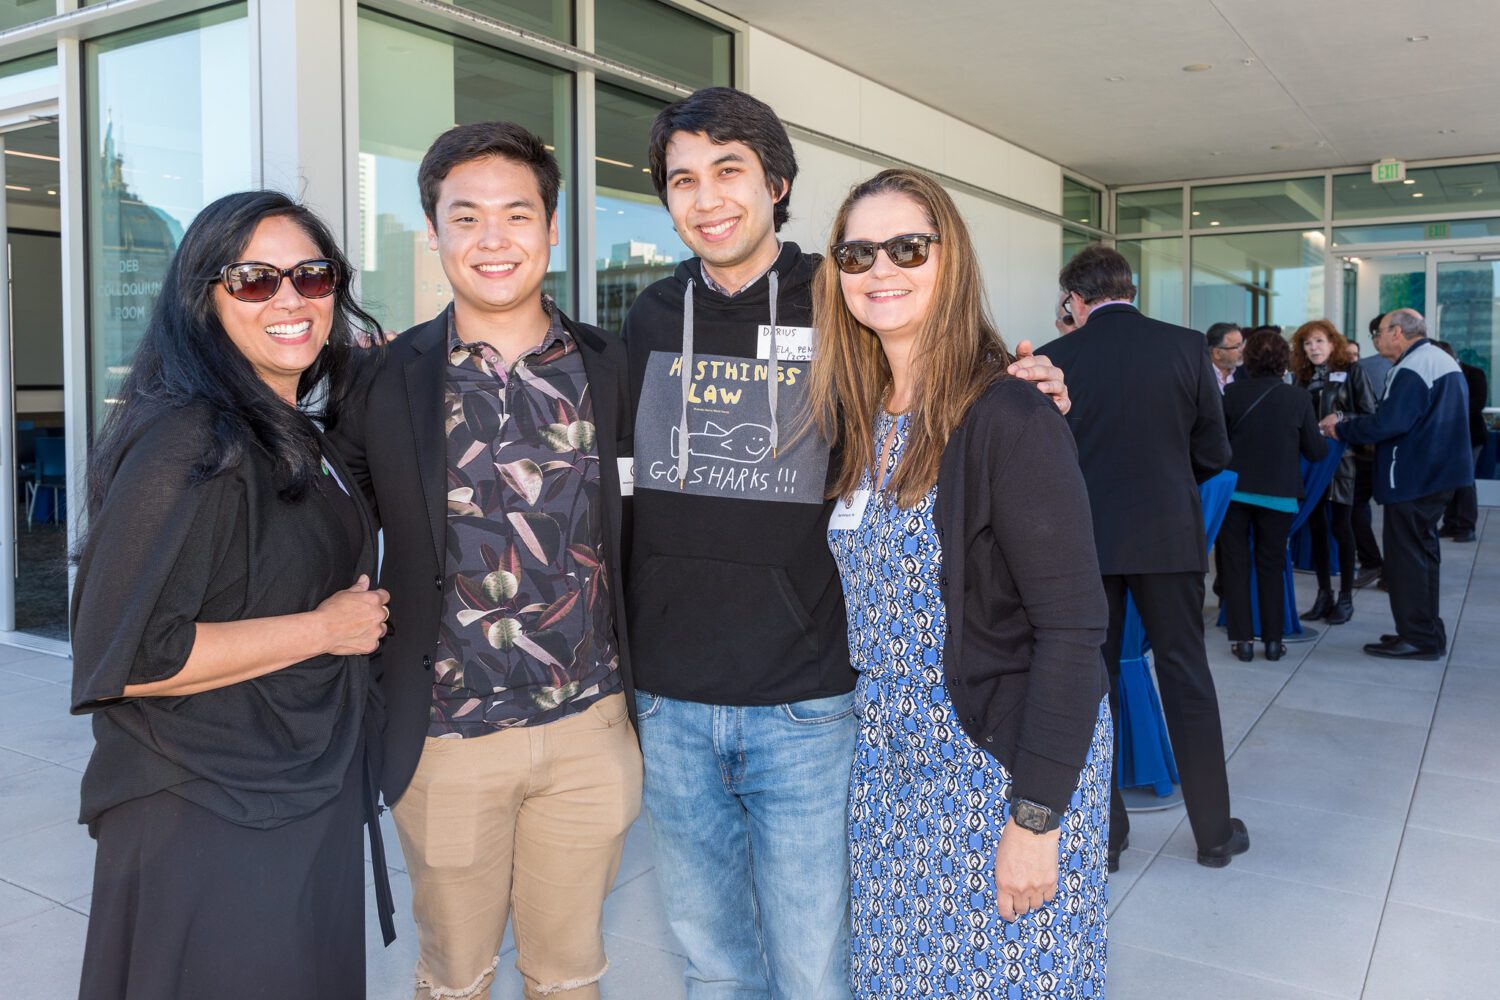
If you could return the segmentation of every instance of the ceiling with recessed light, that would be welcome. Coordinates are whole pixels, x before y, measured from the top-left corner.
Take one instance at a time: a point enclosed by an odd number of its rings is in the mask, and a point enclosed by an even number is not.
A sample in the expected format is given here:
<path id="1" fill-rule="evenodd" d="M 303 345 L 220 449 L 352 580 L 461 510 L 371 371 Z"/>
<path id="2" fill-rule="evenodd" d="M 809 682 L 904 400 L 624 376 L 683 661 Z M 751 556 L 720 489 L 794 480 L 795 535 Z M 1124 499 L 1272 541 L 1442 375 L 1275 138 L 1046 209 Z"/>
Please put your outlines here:
<path id="1" fill-rule="evenodd" d="M 1369 164 L 1389 156 L 1408 160 L 1500 153 L 1500 5 L 1494 0 L 1446 0 L 1419 4 L 1380 0 L 983 0 L 812 2 L 807 0 L 712 0 L 716 6 L 794 44 L 1109 185 Z"/>

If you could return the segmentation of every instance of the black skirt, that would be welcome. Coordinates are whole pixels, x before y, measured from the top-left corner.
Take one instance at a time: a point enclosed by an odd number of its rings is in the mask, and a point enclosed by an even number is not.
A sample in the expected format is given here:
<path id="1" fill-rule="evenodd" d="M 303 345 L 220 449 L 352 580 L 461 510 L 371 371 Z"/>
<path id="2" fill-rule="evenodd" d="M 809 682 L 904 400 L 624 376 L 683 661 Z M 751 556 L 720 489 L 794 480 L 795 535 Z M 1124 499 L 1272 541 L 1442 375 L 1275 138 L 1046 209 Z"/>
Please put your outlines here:
<path id="1" fill-rule="evenodd" d="M 340 793 L 328 804 L 302 819 L 267 830 L 238 826 L 166 790 L 117 805 L 98 816 L 94 886 L 80 992 L 80 1000 L 163 1000 L 209 996 L 230 1000 L 365 997 L 362 752 L 356 754 Z"/>

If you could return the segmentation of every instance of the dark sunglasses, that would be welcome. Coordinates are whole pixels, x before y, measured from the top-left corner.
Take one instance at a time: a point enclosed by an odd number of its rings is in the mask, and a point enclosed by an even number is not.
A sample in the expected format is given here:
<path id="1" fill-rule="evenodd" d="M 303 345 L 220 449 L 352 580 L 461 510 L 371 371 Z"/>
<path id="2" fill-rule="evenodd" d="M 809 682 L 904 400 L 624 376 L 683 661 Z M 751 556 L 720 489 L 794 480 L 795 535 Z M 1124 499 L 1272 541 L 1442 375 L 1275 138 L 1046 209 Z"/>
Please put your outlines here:
<path id="1" fill-rule="evenodd" d="M 906 234 L 893 237 L 883 242 L 857 240 L 838 243 L 832 247 L 831 252 L 837 265 L 843 273 L 858 274 L 870 270 L 874 265 L 879 251 L 883 249 L 892 263 L 900 268 L 914 268 L 925 264 L 929 258 L 931 244 L 942 241 L 937 234 Z"/>
<path id="2" fill-rule="evenodd" d="M 334 261 L 326 259 L 310 259 L 298 263 L 287 269 L 281 269 L 264 262 L 246 261 L 231 263 L 222 268 L 217 278 L 232 297 L 245 302 L 261 302 L 269 300 L 278 293 L 283 278 L 290 278 L 294 289 L 305 298 L 322 298 L 334 293 L 338 283 L 338 268 Z"/>

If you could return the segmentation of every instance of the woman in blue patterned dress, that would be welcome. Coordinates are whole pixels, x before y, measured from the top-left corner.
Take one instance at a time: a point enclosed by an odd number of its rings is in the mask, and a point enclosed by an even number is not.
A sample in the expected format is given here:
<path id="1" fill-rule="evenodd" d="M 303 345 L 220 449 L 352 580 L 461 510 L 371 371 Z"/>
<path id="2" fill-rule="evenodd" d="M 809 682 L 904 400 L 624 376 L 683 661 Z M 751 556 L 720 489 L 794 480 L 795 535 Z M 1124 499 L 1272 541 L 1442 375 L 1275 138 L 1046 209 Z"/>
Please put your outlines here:
<path id="1" fill-rule="evenodd" d="M 855 997 L 1070 998 L 1104 996 L 1106 855 L 1111 741 L 1106 675 L 1099 651 L 1108 618 L 1095 555 L 1087 496 L 1066 422 L 1046 397 L 1004 373 L 1009 357 L 986 312 L 978 266 L 966 228 L 942 186 L 917 171 L 888 170 L 854 188 L 837 215 L 814 295 L 819 343 L 812 374 L 812 414 L 842 456 L 829 493 L 841 498 L 828 528 L 846 599 L 860 729 L 848 803 L 853 908 L 852 987 Z"/>

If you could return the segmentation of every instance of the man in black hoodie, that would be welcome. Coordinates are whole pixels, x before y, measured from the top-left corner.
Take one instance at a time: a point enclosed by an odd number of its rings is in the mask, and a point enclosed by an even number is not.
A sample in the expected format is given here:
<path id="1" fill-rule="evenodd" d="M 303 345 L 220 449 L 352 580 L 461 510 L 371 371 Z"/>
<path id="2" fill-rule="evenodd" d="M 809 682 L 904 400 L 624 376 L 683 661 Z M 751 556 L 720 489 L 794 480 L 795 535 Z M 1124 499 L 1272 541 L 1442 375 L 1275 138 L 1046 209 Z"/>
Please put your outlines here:
<path id="1" fill-rule="evenodd" d="M 848 890 L 845 804 L 856 730 L 844 603 L 825 535 L 832 505 L 824 497 L 830 454 L 816 433 L 796 434 L 814 349 L 810 285 L 822 258 L 777 240 L 798 166 L 785 128 L 768 105 L 732 89 L 711 87 L 663 109 L 653 124 L 648 157 L 653 181 L 683 241 L 699 255 L 641 294 L 624 325 L 635 406 L 634 521 L 626 589 L 640 733 L 646 765 L 644 801 L 652 820 L 658 872 L 671 925 L 688 958 L 688 998 L 781 996 L 809 1000 L 848 997 Z M 1067 403 L 1060 372 L 1035 357 L 1015 369 Z"/>

